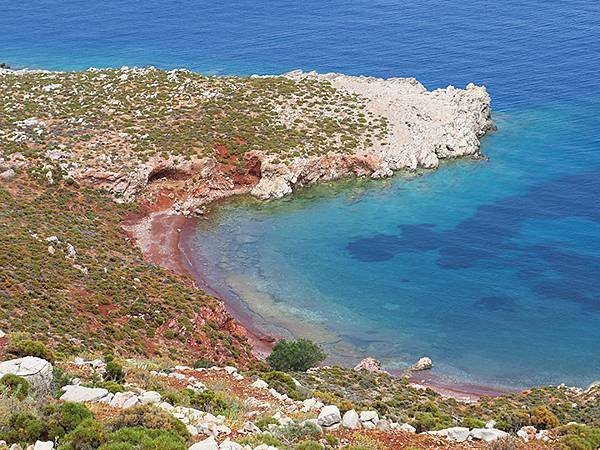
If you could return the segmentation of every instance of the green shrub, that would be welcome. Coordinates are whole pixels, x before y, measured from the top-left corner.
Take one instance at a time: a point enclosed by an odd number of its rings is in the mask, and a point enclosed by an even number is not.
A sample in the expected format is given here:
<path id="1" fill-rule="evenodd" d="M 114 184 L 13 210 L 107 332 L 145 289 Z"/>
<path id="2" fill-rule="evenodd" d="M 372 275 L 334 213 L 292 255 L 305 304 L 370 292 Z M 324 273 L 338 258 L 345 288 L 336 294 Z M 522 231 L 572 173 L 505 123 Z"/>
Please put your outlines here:
<path id="1" fill-rule="evenodd" d="M 313 440 L 319 438 L 321 434 L 321 430 L 314 424 L 310 422 L 301 423 L 293 422 L 283 426 L 281 426 L 272 431 L 272 435 L 284 443 L 289 445 L 306 440 Z"/>
<path id="2" fill-rule="evenodd" d="M 107 441 L 107 430 L 103 425 L 94 419 L 89 418 L 84 420 L 72 431 L 65 436 L 64 440 L 65 444 L 60 446 L 58 450 L 95 450 Z"/>
<path id="3" fill-rule="evenodd" d="M 209 361 L 204 359 L 201 359 L 194 362 L 193 367 L 198 369 L 199 368 L 209 368 L 213 366 L 214 365 L 213 363 Z"/>
<path id="4" fill-rule="evenodd" d="M 168 413 L 152 405 L 142 405 L 129 408 L 122 411 L 109 422 L 110 428 L 114 431 L 124 428 L 137 428 L 142 427 L 148 429 L 160 429 L 180 436 L 185 439 L 189 438 L 189 433 L 183 423 Z"/>
<path id="5" fill-rule="evenodd" d="M 106 371 L 104 377 L 105 381 L 111 381 L 115 382 L 120 383 L 124 380 L 124 371 L 122 366 L 117 363 L 112 355 L 105 355 L 104 359 L 106 363 Z"/>
<path id="6" fill-rule="evenodd" d="M 20 399 L 24 399 L 28 395 L 29 391 L 29 382 L 25 379 L 16 375 L 12 374 L 5 374 L 0 380 L 0 384 L 10 395 L 14 395 Z"/>
<path id="7" fill-rule="evenodd" d="M 267 430 L 269 425 L 274 424 L 278 424 L 279 422 L 275 419 L 272 417 L 265 417 L 256 421 L 255 424 L 257 427 L 264 431 Z"/>
<path id="8" fill-rule="evenodd" d="M 41 420 L 31 413 L 19 412 L 15 412 L 10 415 L 4 428 L 0 434 L 0 439 L 4 440 L 8 443 L 34 442 L 43 436 L 44 426 Z"/>
<path id="9" fill-rule="evenodd" d="M 298 399 L 298 394 L 296 385 L 293 380 L 292 377 L 282 372 L 276 371 L 272 371 L 261 374 L 261 378 L 272 388 L 281 393 L 285 394 L 294 399 Z"/>
<path id="10" fill-rule="evenodd" d="M 559 428 L 559 433 L 561 437 L 559 441 L 562 447 L 562 448 L 572 450 L 595 450 L 600 448 L 600 428 L 591 427 L 579 424 L 574 424 Z"/>
<path id="11" fill-rule="evenodd" d="M 437 416 L 432 413 L 428 412 L 418 412 L 415 414 L 415 418 L 412 424 L 418 432 L 437 430 L 451 427 L 453 425 L 451 417 L 442 415 L 441 416 Z"/>
<path id="12" fill-rule="evenodd" d="M 289 341 L 282 339 L 276 343 L 270 355 L 268 356 L 267 361 L 274 370 L 285 371 L 304 371 L 317 365 L 325 359 L 326 355 L 318 345 L 307 339 L 300 339 L 296 341 Z"/>
<path id="13" fill-rule="evenodd" d="M 10 335 L 7 352 L 18 357 L 33 356 L 52 361 L 53 359 L 52 353 L 47 348 L 43 342 L 30 339 L 29 335 L 25 333 L 14 333 Z"/>
<path id="14" fill-rule="evenodd" d="M 110 392 L 114 394 L 116 393 L 125 392 L 125 389 L 123 385 L 113 381 L 101 381 L 103 382 L 99 382 L 95 383 L 95 386 L 101 388 L 107 389 Z"/>
<path id="15" fill-rule="evenodd" d="M 471 417 L 464 417 L 461 422 L 461 426 L 469 428 L 481 428 L 485 427 L 486 422 L 480 419 L 475 418 Z"/>
<path id="16" fill-rule="evenodd" d="M 128 427 L 109 434 L 107 438 L 107 443 L 99 447 L 99 450 L 143 449 L 170 450 L 187 450 L 186 442 L 177 434 L 173 432 L 159 429 L 150 429 L 142 427 Z"/>
<path id="17" fill-rule="evenodd" d="M 261 434 L 256 434 L 249 436 L 244 437 L 238 440 L 237 442 L 242 445 L 248 445 L 253 448 L 257 447 L 263 444 L 270 446 L 279 447 L 277 448 L 283 447 L 283 443 L 279 440 L 270 434 L 263 433 Z"/>
<path id="18" fill-rule="evenodd" d="M 93 414 L 84 404 L 69 402 L 63 403 L 49 403 L 43 406 L 41 410 L 42 418 L 45 425 L 45 434 L 47 439 L 52 440 L 61 437 L 77 428 L 81 422 L 87 419 L 93 419 Z"/>

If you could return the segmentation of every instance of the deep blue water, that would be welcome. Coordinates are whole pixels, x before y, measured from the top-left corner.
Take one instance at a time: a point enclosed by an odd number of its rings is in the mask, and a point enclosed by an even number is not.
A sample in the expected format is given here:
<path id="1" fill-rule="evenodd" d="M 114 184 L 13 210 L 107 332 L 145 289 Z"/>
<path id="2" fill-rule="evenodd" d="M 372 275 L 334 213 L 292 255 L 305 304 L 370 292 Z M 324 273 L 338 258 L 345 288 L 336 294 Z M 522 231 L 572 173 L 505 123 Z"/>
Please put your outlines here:
<path id="1" fill-rule="evenodd" d="M 489 162 L 455 162 L 419 177 L 400 176 L 380 183 L 342 184 L 304 191 L 290 199 L 265 205 L 236 203 L 225 206 L 214 220 L 201 224 L 195 245 L 199 257 L 205 258 L 212 284 L 240 295 L 268 321 L 321 340 L 336 357 L 349 363 L 367 354 L 381 358 L 388 367 L 403 367 L 423 355 L 431 356 L 440 376 L 511 386 L 562 382 L 583 385 L 600 377 L 600 121 L 600 3 L 595 1 L 404 1 L 378 0 L 201 2 L 197 1 L 74 1 L 46 0 L 23 2 L 0 0 L 0 60 L 11 65 L 65 70 L 124 65 L 153 65 L 166 68 L 183 67 L 214 74 L 277 73 L 297 68 L 383 76 L 414 76 L 431 88 L 452 84 L 462 87 L 471 81 L 488 85 L 499 131 L 483 140 Z"/>

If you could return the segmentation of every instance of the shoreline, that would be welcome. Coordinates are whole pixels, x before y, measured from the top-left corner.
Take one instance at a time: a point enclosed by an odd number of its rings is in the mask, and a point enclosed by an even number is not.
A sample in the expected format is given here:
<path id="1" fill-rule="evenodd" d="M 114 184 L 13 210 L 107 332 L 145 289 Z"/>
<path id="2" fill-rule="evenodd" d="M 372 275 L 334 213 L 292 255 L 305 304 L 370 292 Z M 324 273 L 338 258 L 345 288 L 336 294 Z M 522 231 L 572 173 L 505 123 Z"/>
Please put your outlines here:
<path id="1" fill-rule="evenodd" d="M 243 328 L 256 356 L 262 359 L 266 357 L 279 337 L 265 332 L 256 322 L 256 317 L 247 305 L 240 305 L 225 292 L 211 286 L 202 271 L 188 256 L 190 249 L 186 244 L 195 230 L 196 219 L 170 214 L 164 210 L 149 210 L 127 220 L 121 226 L 140 249 L 145 259 L 150 262 L 168 269 L 179 275 L 190 277 L 195 287 L 215 297 L 223 303 L 227 311 L 238 323 Z M 418 388 L 429 388 L 443 396 L 465 402 L 474 402 L 485 396 L 495 397 L 500 395 L 520 392 L 521 389 L 481 385 L 464 382 L 449 383 L 429 371 L 410 372 L 409 383 Z M 392 376 L 404 376 L 406 371 L 389 371 Z"/>

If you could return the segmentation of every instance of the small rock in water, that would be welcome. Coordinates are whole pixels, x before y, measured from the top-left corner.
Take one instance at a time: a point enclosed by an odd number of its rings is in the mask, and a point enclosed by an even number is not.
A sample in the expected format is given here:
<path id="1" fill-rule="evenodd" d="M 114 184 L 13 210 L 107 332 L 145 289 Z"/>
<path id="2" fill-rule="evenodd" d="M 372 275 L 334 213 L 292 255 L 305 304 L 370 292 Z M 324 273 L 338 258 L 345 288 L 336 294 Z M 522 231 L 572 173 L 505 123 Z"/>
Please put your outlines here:
<path id="1" fill-rule="evenodd" d="M 412 366 L 411 366 L 410 370 L 415 371 L 419 371 L 431 369 L 433 365 L 432 360 L 428 357 L 422 357 Z"/>

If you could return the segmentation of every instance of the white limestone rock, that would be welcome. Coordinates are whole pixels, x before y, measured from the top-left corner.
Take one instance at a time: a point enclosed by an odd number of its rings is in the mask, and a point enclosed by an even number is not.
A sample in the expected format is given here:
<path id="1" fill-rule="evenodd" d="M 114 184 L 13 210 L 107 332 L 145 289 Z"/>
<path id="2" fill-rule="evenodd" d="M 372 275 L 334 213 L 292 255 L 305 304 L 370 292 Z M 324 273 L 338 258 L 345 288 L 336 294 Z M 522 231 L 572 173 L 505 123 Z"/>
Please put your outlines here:
<path id="1" fill-rule="evenodd" d="M 48 392 L 52 389 L 53 377 L 53 367 L 51 363 L 41 358 L 30 356 L 6 361 L 0 362 L 0 377 L 10 373 L 22 377 L 28 381 L 32 391 L 39 393 L 44 393 Z"/>
<path id="2" fill-rule="evenodd" d="M 268 389 L 269 385 L 264 381 L 260 379 L 258 379 L 251 384 L 251 385 L 253 388 L 262 389 Z"/>
<path id="3" fill-rule="evenodd" d="M 323 427 L 331 427 L 341 422 L 341 415 L 338 407 L 334 405 L 326 405 L 321 411 L 318 417 L 318 424 Z"/>
<path id="4" fill-rule="evenodd" d="M 412 433 L 416 433 L 416 428 L 411 425 L 407 423 L 403 423 L 405 424 L 400 425 L 398 429 L 405 432 Z"/>
<path id="5" fill-rule="evenodd" d="M 360 428 L 361 424 L 358 413 L 353 409 L 351 409 L 344 414 L 342 420 L 342 426 L 345 428 L 351 429 L 355 429 Z"/>
<path id="6" fill-rule="evenodd" d="M 144 391 L 143 393 L 139 395 L 139 403 L 142 404 L 155 404 L 160 403 L 161 399 L 161 394 L 155 391 Z"/>
<path id="7" fill-rule="evenodd" d="M 508 433 L 498 429 L 492 428 L 476 428 L 470 431 L 470 436 L 474 439 L 478 440 L 482 440 L 485 442 L 492 442 L 499 439 L 504 438 L 509 436 Z"/>
<path id="8" fill-rule="evenodd" d="M 75 385 L 67 385 L 62 388 L 63 391 L 65 391 L 59 399 L 63 401 L 78 402 L 95 402 L 100 400 L 105 397 L 109 394 L 108 390 L 103 388 L 91 388 Z"/>
<path id="9" fill-rule="evenodd" d="M 412 366 L 411 366 L 410 370 L 415 371 L 429 370 L 433 367 L 432 360 L 428 357 L 422 357 Z"/>
<path id="10" fill-rule="evenodd" d="M 53 450 L 54 448 L 54 442 L 52 441 L 43 441 L 37 440 L 33 447 L 33 450 Z"/>
<path id="11" fill-rule="evenodd" d="M 208 437 L 208 438 L 204 440 L 194 444 L 187 449 L 189 450 L 219 450 L 219 447 L 216 441 L 213 437 Z"/>

